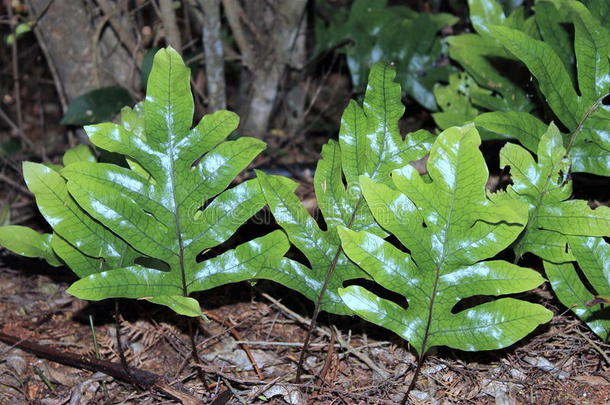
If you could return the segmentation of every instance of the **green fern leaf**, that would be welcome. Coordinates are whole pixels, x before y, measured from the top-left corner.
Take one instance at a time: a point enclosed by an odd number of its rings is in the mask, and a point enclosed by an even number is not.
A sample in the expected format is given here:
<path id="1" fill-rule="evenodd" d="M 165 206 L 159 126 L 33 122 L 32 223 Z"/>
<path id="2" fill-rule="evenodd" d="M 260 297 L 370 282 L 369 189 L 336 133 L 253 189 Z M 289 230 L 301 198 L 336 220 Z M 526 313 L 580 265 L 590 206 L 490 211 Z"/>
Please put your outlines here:
<path id="1" fill-rule="evenodd" d="M 395 190 L 361 175 L 361 184 L 365 198 L 375 218 L 382 227 L 395 236 L 410 253 L 406 253 L 370 232 L 350 230 L 341 226 L 339 232 L 345 252 L 380 285 L 405 297 L 409 303 L 406 309 L 355 284 L 338 290 L 347 306 L 363 318 L 393 331 L 411 343 L 421 356 L 432 347 L 442 345 L 468 351 L 496 349 L 508 346 L 530 333 L 536 326 L 551 319 L 552 313 L 539 305 L 511 298 L 500 298 L 461 311 L 457 307 L 462 299 L 480 295 L 495 296 L 525 291 L 541 284 L 544 280 L 538 273 L 500 260 L 483 260 L 494 256 L 508 246 L 518 236 L 527 220 L 526 205 L 518 201 L 491 202 L 484 194 L 488 174 L 483 157 L 478 148 L 481 139 L 473 125 L 445 130 L 433 145 L 428 162 L 431 183 L 426 183 L 413 167 L 407 166 L 392 173 Z"/>
<path id="2" fill-rule="evenodd" d="M 189 82 L 190 72 L 176 52 L 171 48 L 157 52 L 147 87 L 147 98 L 143 105 L 143 118 L 126 110 L 122 126 L 106 123 L 85 128 L 92 143 L 105 150 L 127 155 L 132 170 L 112 164 L 84 162 L 74 163 L 62 170 L 71 196 L 90 215 L 124 240 L 142 257 L 129 265 L 93 274 L 74 283 L 67 291 L 83 299 L 96 300 L 113 297 L 145 298 L 191 316 L 200 313 L 197 303 L 187 296 L 193 292 L 208 289 L 222 284 L 254 278 L 262 266 L 268 266 L 278 261 L 289 247 L 285 237 L 278 231 L 246 243 L 206 261 L 198 262 L 197 257 L 201 252 L 215 247 L 226 241 L 241 225 L 265 205 L 256 181 L 247 181 L 225 191 L 230 182 L 264 149 L 264 142 L 251 138 L 240 138 L 234 141 L 222 142 L 238 125 L 238 116 L 225 110 L 206 116 L 192 130 L 193 102 Z"/>
<path id="3" fill-rule="evenodd" d="M 518 8 L 510 15 L 506 17 L 499 3 L 494 0 L 468 0 L 470 19 L 477 34 L 464 34 L 448 38 L 450 57 L 458 62 L 475 81 L 486 90 L 473 92 L 468 94 L 471 104 L 493 111 L 530 111 L 535 107 L 525 92 L 495 67 L 494 60 L 514 60 L 514 57 L 489 35 L 488 25 L 503 25 L 515 27 L 524 27 L 522 8 Z M 491 95 L 489 91 L 493 91 L 496 95 Z M 455 108 L 464 108 L 461 104 Z M 460 124 L 467 122 L 463 120 Z"/>
<path id="4" fill-rule="evenodd" d="M 338 44 L 349 41 L 350 45 L 340 48 L 346 55 L 352 82 L 358 91 L 363 90 L 366 84 L 367 75 L 371 66 L 380 61 L 394 61 L 397 67 L 397 79 L 406 93 L 429 110 L 436 110 L 436 105 L 432 91 L 434 84 L 441 80 L 445 80 L 453 69 L 449 66 L 441 66 L 437 63 L 443 52 L 443 47 L 439 35 L 440 30 L 457 22 L 457 18 L 447 13 L 418 13 L 404 6 L 395 6 L 387 7 L 387 0 L 355 0 L 351 6 L 349 13 L 339 13 L 328 26 L 320 19 L 316 24 L 316 36 L 318 52 L 332 48 Z"/>
<path id="5" fill-rule="evenodd" d="M 595 303 L 595 297 L 600 296 L 610 297 L 610 245 L 601 238 L 568 236 L 569 244 L 582 272 L 596 293 L 594 295 L 584 284 L 572 263 L 562 263 L 558 264 L 546 261 L 544 263 L 545 271 L 554 291 L 561 302 L 575 313 L 581 319 L 602 339 L 607 342 L 610 337 L 610 306 L 606 303 Z"/>
<path id="6" fill-rule="evenodd" d="M 567 140 L 567 149 L 572 159 L 572 170 L 578 172 L 588 172 L 600 175 L 610 175 L 610 107 L 602 104 L 602 100 L 610 94 L 610 36 L 599 20 L 595 18 L 582 3 L 572 1 L 565 3 L 565 10 L 559 12 L 555 5 L 547 2 L 541 2 L 544 10 L 556 10 L 548 16 L 540 17 L 544 22 L 543 37 L 556 38 L 547 42 L 534 39 L 523 32 L 504 26 L 488 26 L 489 33 L 509 51 L 523 62 L 537 80 L 540 91 L 544 95 L 549 106 L 558 118 L 569 130 L 571 134 L 564 136 Z M 564 21 L 574 24 L 575 33 L 573 45 L 577 68 L 576 77 L 569 71 L 571 66 L 569 53 L 564 52 L 565 48 L 573 48 L 565 40 L 555 36 L 551 31 Z M 576 83 L 579 95 L 573 84 Z M 551 18 L 550 22 L 544 18 Z"/>
<path id="7" fill-rule="evenodd" d="M 501 167 L 509 166 L 513 184 L 507 188 L 507 195 L 499 194 L 494 197 L 498 199 L 513 198 L 526 202 L 529 207 L 529 222 L 513 248 L 518 257 L 529 251 L 546 260 L 558 263 L 574 260 L 568 248 L 567 235 L 602 237 L 610 235 L 610 207 L 600 207 L 594 210 L 590 208 L 585 200 L 568 200 L 572 193 L 571 181 L 567 179 L 569 168 L 569 161 L 562 143 L 562 138 L 556 126 L 551 124 L 541 139 L 538 148 L 538 162 L 536 163 L 530 152 L 515 144 L 510 143 L 504 146 L 500 153 Z"/>
<path id="8" fill-rule="evenodd" d="M 86 131 L 92 143 L 101 149 L 123 155 L 129 167 L 108 163 L 98 163 L 88 149 L 81 146 L 65 154 L 63 168 L 31 163 L 24 163 L 24 176 L 42 214 L 53 228 L 54 234 L 39 236 L 20 228 L 8 227 L 0 228 L 0 242 L 18 253 L 44 257 L 52 263 L 56 255 L 82 278 L 67 290 L 81 299 L 96 300 L 114 297 L 141 298 L 170 307 L 176 312 L 190 316 L 202 315 L 198 304 L 189 294 L 227 283 L 255 278 L 260 268 L 276 265 L 290 245 L 282 231 L 276 231 L 203 261 L 197 259 L 199 255 L 222 244 L 249 218 L 266 204 L 256 180 L 246 181 L 230 189 L 226 189 L 233 180 L 265 147 L 262 141 L 251 138 L 240 138 L 234 141 L 222 142 L 238 125 L 238 116 L 225 110 L 206 116 L 191 130 L 194 107 L 190 87 L 190 72 L 176 52 L 169 48 L 156 53 L 149 79 L 146 101 L 133 109 L 123 108 L 120 124 L 106 123 L 87 127 Z M 29 235 L 35 245 L 12 246 Z"/>
<path id="9" fill-rule="evenodd" d="M 8 249 L 17 254 L 28 257 L 37 258 L 41 258 L 47 261 L 50 265 L 59 266 L 63 263 L 53 250 L 51 244 L 52 234 L 41 234 L 27 227 L 14 225 L 0 226 L 0 245 Z"/>
<path id="10" fill-rule="evenodd" d="M 23 167 L 24 178 L 28 188 L 35 196 L 39 211 L 53 228 L 53 233 L 37 236 L 36 232 L 25 227 L 17 226 L 0 227 L 0 244 L 15 253 L 30 257 L 39 257 L 45 259 L 50 264 L 56 266 L 66 263 L 80 278 L 94 273 L 116 267 L 121 267 L 132 262 L 140 254 L 90 216 L 79 206 L 69 194 L 65 179 L 60 174 L 64 166 L 24 162 Z M 95 162 L 95 158 L 88 146 L 80 145 L 67 151 L 63 157 L 63 164 L 68 165 L 80 162 Z"/>
<path id="11" fill-rule="evenodd" d="M 293 260 L 283 259 L 279 268 L 271 268 L 259 273 L 259 277 L 272 279 L 300 292 L 313 301 L 317 301 L 328 272 L 332 273 L 320 307 L 326 311 L 341 314 L 351 313 L 336 292 L 345 280 L 368 277 L 342 254 L 336 227 L 343 226 L 357 230 L 365 230 L 380 235 L 385 234 L 375 222 L 362 196 L 358 179 L 359 175 L 366 175 L 381 183 L 389 184 L 391 171 L 420 158 L 428 151 L 433 136 L 426 131 L 418 131 L 401 138 L 397 124 L 405 109 L 401 103 L 401 86 L 394 82 L 395 70 L 388 65 L 377 63 L 372 68 L 363 107 L 352 100 L 342 116 L 339 143 L 331 141 L 324 147 L 316 171 L 314 181 L 316 196 L 327 227 L 326 231 L 321 230 L 316 221 L 311 217 L 293 192 L 296 187 L 295 182 L 258 172 L 257 176 L 263 193 L 276 220 L 286 232 L 291 242 L 306 255 L 311 267 L 307 267 Z M 346 178 L 347 186 L 343 182 L 342 175 Z"/>

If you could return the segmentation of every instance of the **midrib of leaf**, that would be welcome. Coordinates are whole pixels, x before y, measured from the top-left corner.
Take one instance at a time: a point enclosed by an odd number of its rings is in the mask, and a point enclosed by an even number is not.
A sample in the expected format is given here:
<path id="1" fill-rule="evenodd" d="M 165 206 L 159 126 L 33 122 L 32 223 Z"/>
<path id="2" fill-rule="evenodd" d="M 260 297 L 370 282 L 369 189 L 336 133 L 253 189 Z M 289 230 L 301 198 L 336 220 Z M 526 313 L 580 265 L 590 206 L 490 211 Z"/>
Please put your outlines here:
<path id="1" fill-rule="evenodd" d="M 530 218 L 527 222 L 526 226 L 523 232 L 519 242 L 515 245 L 515 251 L 519 251 L 530 232 L 532 227 L 537 221 L 540 209 L 542 208 L 542 203 L 546 195 L 549 191 L 548 186 L 551 179 L 555 170 L 557 163 L 552 166 L 552 169 L 549 174 L 546 178 L 543 186 L 539 193 L 538 199 L 535 205 Z M 514 260 L 514 264 L 517 264 L 521 257 L 522 256 L 517 255 Z"/>
<path id="2" fill-rule="evenodd" d="M 430 303 L 428 307 L 428 313 L 422 341 L 421 351 L 414 374 L 401 403 L 401 405 L 406 405 L 408 402 L 410 392 L 415 388 L 415 384 L 422 369 L 426 353 L 428 349 L 427 347 L 429 338 L 431 335 L 430 330 L 433 318 L 434 306 L 438 288 L 438 283 L 440 276 L 441 268 L 446 258 L 447 254 L 446 246 L 448 237 L 449 229 L 451 222 L 446 220 L 445 230 L 443 238 L 443 253 L 440 260 L 435 269 L 435 277 L 433 285 L 432 293 L 430 296 Z M 454 208 L 456 188 L 453 189 L 451 204 L 448 219 L 451 219 Z M 461 160 L 461 155 L 458 151 L 458 167 Z"/>
<path id="3" fill-rule="evenodd" d="M 216 130 L 224 125 L 228 118 L 217 123 L 201 136 L 203 138 L 209 134 L 213 133 Z M 194 187 L 189 191 L 189 193 L 184 196 L 180 202 L 177 202 L 178 205 L 181 205 L 184 201 L 188 200 L 193 193 L 197 191 L 198 188 Z M 230 159 L 225 162 L 225 165 L 228 165 L 237 155 L 233 155 Z M 215 145 L 209 148 L 210 151 L 214 149 L 218 144 L 222 143 L 222 140 Z M 178 145 L 182 142 L 189 137 L 184 137 L 178 144 Z M 210 179 L 206 176 L 205 180 Z"/>
<path id="4" fill-rule="evenodd" d="M 442 242 L 443 249 L 441 257 L 435 268 L 435 277 L 433 285 L 432 293 L 430 296 L 430 301 L 424 334 L 422 341 L 422 351 L 419 358 L 423 361 L 424 356 L 428 349 L 427 346 L 430 334 L 430 330 L 433 319 L 434 306 L 438 288 L 438 282 L 440 277 L 440 273 L 447 256 L 447 246 L 449 231 L 451 224 L 451 220 L 455 205 L 457 185 L 453 189 L 451 203 L 449 212 L 447 216 L 443 237 L 443 244 Z M 457 163 L 456 167 L 459 167 L 463 155 L 457 151 Z M 459 149 L 461 149 L 461 145 L 460 143 Z"/>
<path id="5" fill-rule="evenodd" d="M 384 89 L 382 98 L 383 102 L 383 133 L 388 135 L 387 112 L 387 100 L 385 88 Z M 383 160 L 383 156 L 387 147 L 387 136 L 385 136 L 383 141 L 382 148 L 379 154 L 379 158 L 376 163 L 371 175 L 375 175 L 381 166 Z M 360 192 L 360 195 L 357 201 L 353 212 L 347 225 L 347 228 L 351 228 L 364 199 L 362 192 Z M 388 67 L 384 64 L 382 84 L 386 82 L 386 75 Z M 338 260 L 339 254 L 342 249 L 340 244 L 337 253 L 335 262 Z M 358 126 L 357 125 L 357 120 L 354 120 L 355 124 L 354 127 Z M 358 142 L 355 144 L 358 145 Z M 335 265 L 336 268 L 336 262 Z"/>
<path id="6" fill-rule="evenodd" d="M 342 251 L 342 246 L 340 242 L 327 271 L 317 299 L 315 303 L 314 311 L 302 348 L 297 370 L 296 379 L 299 383 L 303 363 L 307 352 L 311 335 L 315 326 L 321 308 L 321 304 L 331 279 L 334 274 L 340 256 Z M 352 227 L 359 209 L 364 199 L 362 192 L 360 190 L 360 194 L 346 227 L 350 229 Z M 382 94 L 383 106 L 383 130 L 384 134 L 388 134 L 387 123 L 387 105 L 386 92 L 384 87 Z M 384 139 L 379 156 L 372 174 L 376 173 L 381 165 L 384 153 L 387 146 L 387 135 Z M 384 66 L 382 83 L 385 83 L 386 79 L 387 66 Z M 355 133 L 358 133 L 357 128 L 357 119 L 353 119 L 354 123 Z M 358 147 L 359 143 L 357 140 L 356 145 L 356 156 L 358 156 Z"/>
<path id="7" fill-rule="evenodd" d="M 184 260 L 184 247 L 182 235 L 180 216 L 178 208 L 178 203 L 176 198 L 175 185 L 174 150 L 175 146 L 174 143 L 175 135 L 173 125 L 173 118 L 170 113 L 170 111 L 172 104 L 172 83 L 171 79 L 172 67 L 172 56 L 170 55 L 170 62 L 168 68 L 168 75 L 170 79 L 168 82 L 166 112 L 165 110 L 166 120 L 170 133 L 168 134 L 170 166 L 170 180 L 169 185 L 172 198 L 172 208 L 176 232 L 179 248 L 178 256 L 180 269 L 181 285 L 183 296 L 188 296 L 188 288 L 186 278 L 186 272 Z"/>
<path id="8" fill-rule="evenodd" d="M 577 136 L 580 132 L 584 124 L 588 118 L 592 115 L 602 102 L 604 98 L 608 96 L 610 93 L 606 93 L 593 102 L 591 106 L 586 110 L 582 118 L 578 123 L 577 127 L 572 132 L 570 135 L 570 138 L 566 147 L 566 154 L 569 154 L 571 148 Z"/>
<path id="9" fill-rule="evenodd" d="M 530 232 L 532 227 L 537 221 L 544 197 L 550 192 L 549 187 L 549 183 L 555 172 L 556 168 L 560 161 L 554 163 L 545 181 L 544 185 L 540 191 L 538 199 L 535 205 L 530 218 L 527 223 L 518 243 L 517 243 L 514 250 L 519 251 Z M 595 101 L 586 111 L 584 115 L 580 120 L 576 128 L 571 132 L 567 147 L 566 148 L 566 156 L 568 156 L 576 138 L 582 129 L 583 126 L 586 121 L 594 112 L 608 94 L 606 94 Z M 521 257 L 516 255 L 514 262 L 516 264 Z"/>
<path id="10" fill-rule="evenodd" d="M 341 243 L 339 245 L 328 270 L 316 304 L 319 313 L 319 303 L 322 301 L 328 285 L 332 277 L 342 250 Z M 387 100 L 385 87 L 382 92 L 383 112 L 383 124 L 382 128 L 384 134 L 388 134 L 387 113 Z M 362 192 L 360 194 L 350 218 L 346 225 L 350 230 L 353 224 L 364 199 Z M 383 160 L 383 156 L 387 147 L 387 136 L 384 137 L 382 148 L 379 154 L 379 158 L 376 163 L 371 175 L 376 174 L 380 167 Z M 386 83 L 387 66 L 384 66 L 383 73 L 382 83 Z M 357 120 L 354 118 L 354 127 L 357 128 Z M 359 142 L 356 142 L 356 149 L 358 148 Z M 314 310 L 314 320 L 317 315 Z M 356 156 L 358 156 L 357 149 L 356 151 Z"/>

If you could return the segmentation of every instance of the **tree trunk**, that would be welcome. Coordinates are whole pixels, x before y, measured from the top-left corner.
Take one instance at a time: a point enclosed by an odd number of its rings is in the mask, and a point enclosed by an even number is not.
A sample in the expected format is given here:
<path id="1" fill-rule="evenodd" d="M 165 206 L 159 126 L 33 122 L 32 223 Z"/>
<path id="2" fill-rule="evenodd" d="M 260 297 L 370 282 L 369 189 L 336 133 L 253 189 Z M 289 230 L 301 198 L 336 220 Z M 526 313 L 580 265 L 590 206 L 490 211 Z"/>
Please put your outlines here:
<path id="1" fill-rule="evenodd" d="M 100 87 L 118 84 L 125 86 L 130 86 L 131 59 L 125 49 L 120 46 L 116 35 L 108 25 L 102 31 L 99 39 L 94 38 L 97 31 L 90 4 L 82 0 L 63 0 L 53 2 L 39 21 L 35 29 L 35 33 L 52 71 L 64 108 L 75 98 L 87 92 Z M 26 0 L 33 18 L 37 17 L 47 4 L 49 0 Z"/>
<path id="2" fill-rule="evenodd" d="M 202 0 L 203 18 L 202 39 L 204 47 L 206 76 L 206 84 L 209 100 L 208 108 L 209 112 L 225 109 L 226 105 L 225 73 L 224 68 L 224 54 L 221 36 L 220 0 Z"/>
<path id="3" fill-rule="evenodd" d="M 160 12 L 165 34 L 166 43 L 174 48 L 178 52 L 182 52 L 182 43 L 179 29 L 177 23 L 173 0 L 159 0 Z"/>
<path id="4" fill-rule="evenodd" d="M 226 15 L 241 52 L 244 66 L 249 69 L 251 78 L 248 99 L 241 112 L 242 118 L 242 132 L 258 135 L 266 133 L 276 103 L 280 84 L 284 78 L 286 67 L 292 63 L 292 55 L 296 48 L 297 38 L 303 19 L 307 0 L 277 0 L 271 4 L 262 0 L 254 1 L 223 0 Z"/>

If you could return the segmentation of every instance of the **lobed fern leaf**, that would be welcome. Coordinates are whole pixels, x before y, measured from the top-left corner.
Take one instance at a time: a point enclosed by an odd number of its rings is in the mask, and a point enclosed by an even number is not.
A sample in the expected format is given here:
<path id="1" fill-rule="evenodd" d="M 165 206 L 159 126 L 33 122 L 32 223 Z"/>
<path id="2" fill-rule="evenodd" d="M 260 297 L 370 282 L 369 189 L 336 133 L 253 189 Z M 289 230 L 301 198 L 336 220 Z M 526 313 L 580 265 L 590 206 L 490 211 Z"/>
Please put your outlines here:
<path id="1" fill-rule="evenodd" d="M 23 162 L 23 174 L 28 189 L 34 194 L 39 211 L 53 228 L 53 233 L 34 237 L 34 231 L 22 226 L 14 226 L 0 227 L 0 244 L 19 254 L 31 257 L 40 257 L 55 266 L 65 263 L 81 278 L 94 273 L 116 267 L 120 267 L 132 262 L 139 254 L 124 241 L 94 219 L 79 206 L 69 193 L 65 178 L 60 174 L 64 166 Z M 64 154 L 63 161 L 65 165 L 81 162 L 95 162 L 95 157 L 87 146 L 81 145 L 69 150 Z M 36 249 L 26 249 L 25 242 Z"/>
<path id="2" fill-rule="evenodd" d="M 341 250 L 340 242 L 336 229 L 341 226 L 357 230 L 366 230 L 378 235 L 385 234 L 375 222 L 362 196 L 358 177 L 364 174 L 384 184 L 390 184 L 389 172 L 420 158 L 428 151 L 433 136 L 426 131 L 418 131 L 403 138 L 399 135 L 398 122 L 405 110 L 401 102 L 401 86 L 394 82 L 395 70 L 389 65 L 378 63 L 371 70 L 363 107 L 352 100 L 342 116 L 339 143 L 331 140 L 324 148 L 315 173 L 314 184 L 320 210 L 323 214 L 327 229 L 323 231 L 294 194 L 296 184 L 279 177 L 258 172 L 257 177 L 266 200 L 277 222 L 286 232 L 290 240 L 308 259 L 310 267 L 285 257 L 278 268 L 269 268 L 259 273 L 259 277 L 272 279 L 300 292 L 315 303 L 322 292 L 321 308 L 326 311 L 339 314 L 351 314 L 350 309 L 345 306 L 336 291 L 346 279 L 369 278 L 365 273 L 347 259 Z M 343 183 L 344 175 L 347 185 Z"/>
<path id="3" fill-rule="evenodd" d="M 510 167 L 513 184 L 508 187 L 506 194 L 495 194 L 496 200 L 515 199 L 528 203 L 529 219 L 525 229 L 513 247 L 518 257 L 527 252 L 535 254 L 544 260 L 545 271 L 554 290 L 561 302 L 570 308 L 602 338 L 607 340 L 610 327 L 607 305 L 600 303 L 588 308 L 587 304 L 595 295 L 586 288 L 571 262 L 577 261 L 586 278 L 599 296 L 610 293 L 610 245 L 604 242 L 602 236 L 610 236 L 610 207 L 590 208 L 585 200 L 568 200 L 572 193 L 572 184 L 568 177 L 570 163 L 560 133 L 555 125 L 551 124 L 541 139 L 537 150 L 538 162 L 535 162 L 530 152 L 515 144 L 505 144 L 500 153 L 501 165 Z"/>
<path id="4" fill-rule="evenodd" d="M 485 187 L 488 175 L 483 157 L 478 149 L 480 139 L 473 125 L 460 128 L 452 128 L 439 135 L 431 150 L 428 166 L 431 182 L 425 182 L 413 167 L 406 166 L 391 173 L 396 190 L 362 175 L 360 180 L 365 198 L 377 222 L 400 241 L 409 254 L 370 232 L 350 230 L 341 226 L 339 232 L 345 253 L 382 286 L 405 297 L 409 303 L 407 309 L 381 297 L 360 286 L 354 285 L 339 289 L 339 294 L 349 308 L 368 321 L 387 328 L 410 342 L 421 356 L 434 346 L 443 345 L 468 351 L 496 349 L 508 346 L 525 336 L 538 325 L 551 319 L 552 313 L 541 306 L 512 298 L 502 298 L 459 310 L 459 304 L 463 299 L 476 296 L 501 295 L 526 291 L 539 285 L 545 280 L 536 272 L 499 260 L 486 260 L 509 246 L 519 234 L 527 221 L 527 206 L 521 202 L 513 200 L 494 202 L 485 197 Z"/>
<path id="5" fill-rule="evenodd" d="M 146 102 L 134 110 L 124 108 L 121 124 L 107 123 L 85 127 L 91 142 L 99 148 L 125 156 L 130 168 L 113 164 L 96 162 L 76 151 L 66 156 L 64 169 L 30 163 L 24 164 L 24 175 L 41 211 L 54 230 L 51 245 L 54 252 L 82 278 L 69 287 L 68 292 L 82 299 L 97 300 L 114 297 L 141 298 L 167 306 L 179 313 L 191 316 L 202 315 L 199 305 L 189 294 L 227 283 L 254 278 L 263 266 L 274 266 L 288 249 L 288 241 L 281 231 L 276 231 L 203 261 L 197 260 L 200 254 L 223 243 L 249 218 L 265 205 L 256 180 L 246 181 L 225 191 L 231 182 L 265 147 L 263 141 L 245 137 L 232 141 L 222 142 L 238 126 L 238 117 L 229 111 L 220 111 L 206 116 L 191 130 L 194 108 L 190 85 L 190 72 L 176 51 L 168 47 L 156 53 L 148 83 Z"/>
<path id="6" fill-rule="evenodd" d="M 507 143 L 500 152 L 500 164 L 504 167 L 509 166 L 513 184 L 507 188 L 507 195 L 498 194 L 497 198 L 509 197 L 526 202 L 529 208 L 529 220 L 525 229 L 513 247 L 518 257 L 529 251 L 545 260 L 558 263 L 575 260 L 568 248 L 568 235 L 581 236 L 610 236 L 610 207 L 599 207 L 593 211 L 584 200 L 569 200 L 572 193 L 572 184 L 568 177 L 570 163 L 559 130 L 552 123 L 541 139 L 537 150 L 538 162 L 536 163 L 530 152 L 515 144 Z"/>
<path id="7" fill-rule="evenodd" d="M 551 118 L 540 117 L 540 111 L 550 110 L 567 131 L 563 136 L 572 161 L 572 171 L 587 172 L 599 175 L 610 175 L 610 107 L 601 101 L 610 94 L 610 33 L 602 23 L 606 7 L 595 0 L 587 2 L 591 9 L 579 1 L 543 0 L 536 2 L 534 15 L 526 18 L 522 6 L 506 17 L 495 0 L 469 0 L 470 17 L 477 34 L 465 34 L 449 38 L 449 55 L 460 63 L 479 86 L 464 92 L 450 85 L 435 93 L 444 113 L 433 115 L 439 126 L 444 127 L 474 121 L 484 139 L 505 138 L 516 138 L 531 151 L 535 152 L 541 135 Z M 541 97 L 536 115 L 531 112 L 536 106 L 526 91 L 528 86 L 520 86 L 499 70 L 498 66 L 512 66 L 516 63 L 523 64 L 536 80 L 536 87 Z M 461 98 L 460 102 L 447 107 L 442 104 L 447 98 L 446 93 L 452 93 L 454 98 Z M 473 107 L 491 111 L 473 119 Z M 519 83 L 518 66 L 511 68 L 513 79 Z M 574 40 L 565 26 L 574 26 Z M 471 109 L 465 105 L 472 103 Z"/>

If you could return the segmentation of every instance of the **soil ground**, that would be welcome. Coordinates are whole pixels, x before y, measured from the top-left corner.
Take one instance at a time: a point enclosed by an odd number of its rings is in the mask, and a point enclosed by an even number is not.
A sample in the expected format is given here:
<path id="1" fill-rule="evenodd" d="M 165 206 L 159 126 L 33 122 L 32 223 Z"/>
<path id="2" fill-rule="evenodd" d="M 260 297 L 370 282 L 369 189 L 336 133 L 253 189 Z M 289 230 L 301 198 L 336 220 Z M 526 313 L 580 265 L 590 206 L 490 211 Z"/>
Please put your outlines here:
<path id="1" fill-rule="evenodd" d="M 188 321 L 161 308 L 139 301 L 119 301 L 120 339 L 129 365 L 164 376 L 169 384 L 180 383 L 205 404 L 210 403 L 224 390 L 231 390 L 233 398 L 215 404 L 398 404 L 414 372 L 416 358 L 406 345 L 397 338 L 354 318 L 321 319 L 321 326 L 316 329 L 302 384 L 293 384 L 300 345 L 305 335 L 310 309 L 299 306 L 300 298 L 267 283 L 252 287 L 246 284 L 224 286 L 198 296 L 207 312 L 210 322 L 197 322 L 194 333 L 200 359 L 196 364 L 191 355 Z M 570 314 L 561 314 L 518 344 L 502 351 L 467 353 L 443 349 L 429 355 L 411 398 L 415 404 L 605 404 L 610 402 L 609 345 L 603 343 Z M 69 352 L 119 361 L 114 303 L 110 301 L 91 303 L 78 300 L 64 292 L 72 278 L 67 270 L 48 268 L 41 262 L 5 256 L 0 273 L 0 332 Z M 14 347 L 0 343 L 0 404 L 162 404 L 181 403 L 156 391 L 141 391 L 129 383 L 117 381 L 103 374 L 65 366 L 39 358 Z M 544 288 L 530 295 L 558 313 L 562 310 Z M 254 362 L 260 370 L 260 377 L 253 368 Z M 205 385 L 197 373 L 204 372 Z"/>

